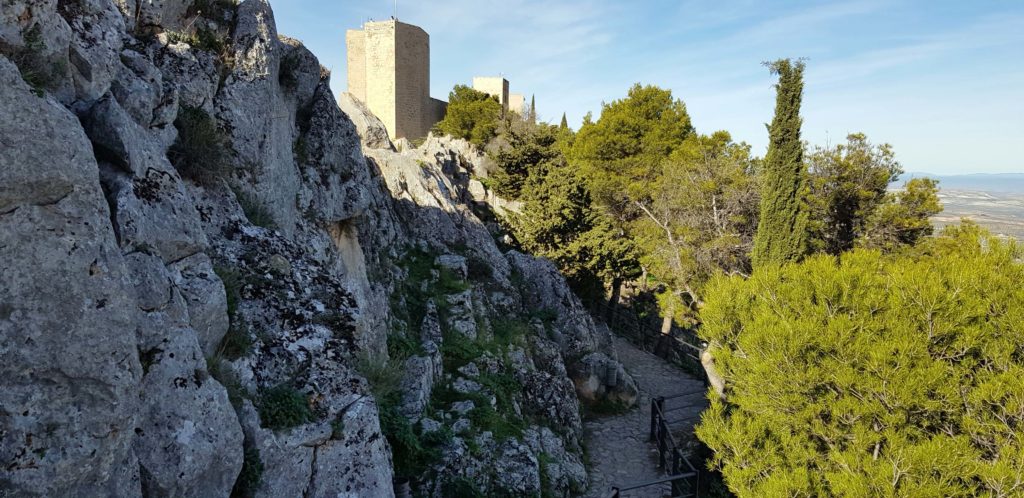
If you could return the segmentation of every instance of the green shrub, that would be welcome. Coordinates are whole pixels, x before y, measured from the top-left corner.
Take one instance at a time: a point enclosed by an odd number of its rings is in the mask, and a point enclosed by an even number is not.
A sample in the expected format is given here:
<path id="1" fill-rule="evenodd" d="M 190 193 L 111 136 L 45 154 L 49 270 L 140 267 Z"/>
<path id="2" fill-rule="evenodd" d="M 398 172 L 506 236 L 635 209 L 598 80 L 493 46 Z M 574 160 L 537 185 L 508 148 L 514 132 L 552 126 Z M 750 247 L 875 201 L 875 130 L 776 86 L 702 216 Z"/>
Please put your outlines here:
<path id="1" fill-rule="evenodd" d="M 237 314 L 237 309 L 240 299 L 240 291 L 242 283 L 242 278 L 238 270 L 218 265 L 213 268 L 215 272 L 224 284 L 229 322 L 229 328 L 218 348 L 218 355 L 229 360 L 234 360 L 244 356 L 251 352 L 253 344 L 248 324 Z"/>
<path id="2" fill-rule="evenodd" d="M 490 280 L 493 278 L 493 269 L 490 264 L 484 259 L 475 255 L 469 255 L 467 258 L 467 267 L 469 279 L 474 282 L 480 282 Z"/>
<path id="3" fill-rule="evenodd" d="M 243 399 L 247 399 L 249 395 L 232 369 L 225 364 L 223 360 L 218 354 L 207 359 L 207 370 L 211 377 L 215 379 L 225 388 L 230 403 L 237 409 L 241 408 Z"/>
<path id="4" fill-rule="evenodd" d="M 272 214 L 255 196 L 239 189 L 235 189 L 235 196 L 247 219 L 251 224 L 268 229 L 275 229 L 277 226 Z"/>
<path id="5" fill-rule="evenodd" d="M 192 17 L 200 15 L 205 18 L 215 21 L 222 21 L 236 12 L 238 5 L 238 0 L 194 0 L 191 5 L 186 11 L 187 17 Z"/>
<path id="6" fill-rule="evenodd" d="M 856 250 L 838 256 L 814 256 L 798 264 L 758 266 L 749 279 L 718 276 L 708 288 L 700 335 L 711 344 L 716 368 L 726 380 L 726 401 L 713 396 L 696 433 L 715 453 L 712 463 L 722 470 L 726 483 L 738 496 L 981 496 L 1018 495 L 1024 450 L 1020 429 L 1024 426 L 1024 324 L 1024 270 L 1018 249 L 968 225 L 956 228 L 901 255 L 884 255 L 878 251 Z"/>
<path id="7" fill-rule="evenodd" d="M 467 337 L 461 333 L 452 331 L 451 332 L 445 331 L 441 347 L 442 357 L 445 371 L 454 371 L 459 368 L 478 358 L 486 351 L 482 344 Z"/>
<path id="8" fill-rule="evenodd" d="M 485 372 L 476 380 L 496 397 L 496 406 L 491 406 L 488 399 L 473 400 L 476 405 L 469 415 L 470 419 L 476 427 L 483 431 L 491 431 L 496 439 L 500 441 L 511 438 L 520 438 L 528 425 L 524 419 L 515 415 L 513 404 L 515 395 L 523 388 L 509 373 L 490 374 Z"/>
<path id="9" fill-rule="evenodd" d="M 463 477 L 457 477 L 442 483 L 441 489 L 441 496 L 467 498 L 485 498 L 487 495 L 478 490 L 473 480 Z"/>
<path id="10" fill-rule="evenodd" d="M 522 343 L 524 339 L 530 332 L 530 325 L 521 320 L 506 318 L 500 318 L 492 321 L 492 328 L 495 342 L 499 345 L 517 344 Z"/>
<path id="11" fill-rule="evenodd" d="M 220 35 L 216 31 L 204 28 L 200 28 L 190 32 L 186 31 L 166 31 L 169 42 L 173 44 L 180 43 L 185 43 L 194 49 L 220 54 L 225 48 L 224 42 Z"/>
<path id="12" fill-rule="evenodd" d="M 606 397 L 603 397 L 590 404 L 584 405 L 584 407 L 588 414 L 599 416 L 616 415 L 624 414 L 629 411 L 630 406 L 620 401 L 615 401 L 611 400 Z"/>
<path id="13" fill-rule="evenodd" d="M 403 331 L 397 328 L 388 333 L 388 353 L 392 361 L 402 361 L 414 355 L 420 355 L 424 353 L 423 347 L 418 337 L 411 337 Z"/>
<path id="14" fill-rule="evenodd" d="M 248 325 L 239 317 L 235 317 L 231 320 L 229 328 L 222 341 L 218 349 L 219 354 L 224 358 L 228 360 L 235 360 L 248 355 L 253 350 L 253 342 Z"/>
<path id="15" fill-rule="evenodd" d="M 293 153 L 297 163 L 297 165 L 301 165 L 305 164 L 308 160 L 308 154 L 305 137 L 301 135 L 293 142 Z"/>
<path id="16" fill-rule="evenodd" d="M 552 487 L 549 467 L 558 462 L 546 452 L 540 452 L 537 456 L 539 467 L 539 473 L 541 484 L 541 498 L 554 498 L 555 496 L 551 490 Z"/>
<path id="17" fill-rule="evenodd" d="M 237 269 L 221 265 L 215 265 L 214 271 L 223 283 L 226 296 L 227 312 L 229 318 L 235 316 L 240 299 L 240 293 L 243 280 L 241 274 Z"/>
<path id="18" fill-rule="evenodd" d="M 359 357 L 356 362 L 356 370 L 366 378 L 372 392 L 379 403 L 393 401 L 397 403 L 401 395 L 400 384 L 403 373 L 403 365 L 399 362 L 371 358 L 365 355 Z"/>
<path id="19" fill-rule="evenodd" d="M 214 119 L 201 108 L 181 106 L 174 124 L 178 131 L 178 136 L 168 151 L 168 157 L 180 174 L 201 184 L 210 185 L 228 176 L 230 169 L 230 160 L 227 137 L 218 127 Z"/>
<path id="20" fill-rule="evenodd" d="M 24 43 L 23 47 L 12 51 L 4 51 L 4 53 L 18 68 L 24 81 L 31 87 L 37 96 L 42 96 L 46 90 L 52 87 L 65 72 L 66 68 L 63 61 L 48 59 L 44 54 L 46 48 L 43 42 L 40 25 L 35 24 L 21 32 Z"/>
<path id="21" fill-rule="evenodd" d="M 307 396 L 287 384 L 280 384 L 261 392 L 258 407 L 263 427 L 275 430 L 291 428 L 313 420 L 313 414 L 310 408 Z"/>
<path id="22" fill-rule="evenodd" d="M 452 270 L 448 268 L 440 268 L 438 280 L 434 289 L 434 293 L 436 297 L 442 297 L 448 295 L 464 292 L 470 288 L 469 284 Z"/>
<path id="23" fill-rule="evenodd" d="M 439 134 L 449 135 L 453 137 L 465 139 L 479 146 L 483 146 L 495 136 L 503 108 L 496 98 L 484 93 L 463 85 L 456 85 L 449 96 L 449 102 L 444 119 L 436 124 L 433 131 Z"/>
<path id="24" fill-rule="evenodd" d="M 249 498 L 254 496 L 259 487 L 262 482 L 263 466 L 260 453 L 258 448 L 246 443 L 244 453 L 243 466 L 237 478 L 231 493 L 231 498 Z"/>
<path id="25" fill-rule="evenodd" d="M 283 87 L 289 89 L 294 89 L 298 83 L 298 70 L 301 61 L 296 49 L 283 56 L 281 60 L 279 68 L 279 84 Z"/>

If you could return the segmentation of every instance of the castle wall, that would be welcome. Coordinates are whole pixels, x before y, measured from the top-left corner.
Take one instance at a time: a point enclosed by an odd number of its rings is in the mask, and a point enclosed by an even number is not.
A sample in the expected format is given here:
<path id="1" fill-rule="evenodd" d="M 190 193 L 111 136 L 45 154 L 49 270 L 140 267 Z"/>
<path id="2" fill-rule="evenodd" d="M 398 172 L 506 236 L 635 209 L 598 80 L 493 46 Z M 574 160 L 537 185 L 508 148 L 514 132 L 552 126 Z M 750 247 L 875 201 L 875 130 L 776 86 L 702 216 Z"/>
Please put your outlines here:
<path id="1" fill-rule="evenodd" d="M 525 95 L 517 93 L 509 94 L 509 100 L 508 109 L 520 115 L 521 116 L 525 116 Z"/>
<path id="2" fill-rule="evenodd" d="M 366 91 L 366 63 L 365 42 L 366 38 L 364 30 L 347 30 L 346 35 L 348 79 L 348 92 L 361 101 L 365 103 L 367 98 Z"/>
<path id="3" fill-rule="evenodd" d="M 372 22 L 364 24 L 366 61 L 366 98 L 364 102 L 374 114 L 378 116 L 384 124 L 392 138 L 397 138 L 396 107 L 396 93 L 397 83 L 396 79 L 395 48 L 396 43 L 394 26 L 393 22 Z"/>
<path id="4" fill-rule="evenodd" d="M 442 100 L 431 98 L 430 100 L 429 111 L 426 126 L 428 132 L 433 125 L 442 120 L 443 120 L 446 114 L 448 103 Z"/>
<path id="5" fill-rule="evenodd" d="M 383 123 L 392 139 L 403 138 L 415 139 L 426 136 L 432 126 L 443 118 L 446 104 L 440 105 L 429 96 L 430 63 L 429 35 L 419 27 L 392 20 L 379 22 L 367 22 L 361 30 L 348 30 L 346 34 L 349 73 L 348 78 L 349 92 L 364 103 Z"/>
<path id="6" fill-rule="evenodd" d="M 430 119 L 430 99 L 429 90 L 430 70 L 429 35 L 419 27 L 398 22 L 394 22 L 396 43 L 394 52 L 396 88 L 395 101 L 396 121 L 395 136 L 413 139 L 426 136 L 433 122 L 427 123 Z"/>
<path id="7" fill-rule="evenodd" d="M 497 97 L 503 109 L 503 112 L 507 112 L 509 108 L 509 82 L 502 77 L 473 77 L 473 88 L 481 92 Z"/>

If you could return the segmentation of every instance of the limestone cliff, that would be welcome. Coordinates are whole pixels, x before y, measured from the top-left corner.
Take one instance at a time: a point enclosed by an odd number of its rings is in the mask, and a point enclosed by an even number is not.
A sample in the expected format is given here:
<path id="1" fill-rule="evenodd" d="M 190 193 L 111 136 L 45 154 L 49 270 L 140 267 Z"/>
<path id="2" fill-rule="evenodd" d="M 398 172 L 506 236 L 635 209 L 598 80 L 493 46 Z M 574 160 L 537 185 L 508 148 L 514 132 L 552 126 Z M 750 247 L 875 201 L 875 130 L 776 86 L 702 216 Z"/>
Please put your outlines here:
<path id="1" fill-rule="evenodd" d="M 473 201 L 471 174 L 482 158 L 465 143 L 433 137 L 418 149 L 396 152 L 378 120 L 345 95 L 337 103 L 328 86 L 329 75 L 300 43 L 277 34 L 272 10 L 266 0 L 227 1 L 8 0 L 0 14 L 0 382 L 0 496 L 392 496 L 395 480 L 435 496 L 501 490 L 518 495 L 567 494 L 586 486 L 580 443 L 580 398 L 631 401 L 636 389 L 612 356 L 608 333 L 595 325 L 551 263 L 499 247 L 482 218 L 488 207 Z"/>

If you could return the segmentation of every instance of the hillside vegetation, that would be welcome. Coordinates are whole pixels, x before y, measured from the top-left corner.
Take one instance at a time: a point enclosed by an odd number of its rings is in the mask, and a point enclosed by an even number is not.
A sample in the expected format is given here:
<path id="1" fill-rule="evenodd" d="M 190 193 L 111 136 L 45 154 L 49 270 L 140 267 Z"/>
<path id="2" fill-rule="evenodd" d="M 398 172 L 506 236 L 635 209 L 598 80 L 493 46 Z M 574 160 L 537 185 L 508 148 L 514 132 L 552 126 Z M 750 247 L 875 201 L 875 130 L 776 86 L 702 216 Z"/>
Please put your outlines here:
<path id="1" fill-rule="evenodd" d="M 778 76 L 776 114 L 769 128 L 770 145 L 765 158 L 755 157 L 747 144 L 734 142 L 728 132 L 696 133 L 682 101 L 657 86 L 634 85 L 624 98 L 605 104 L 597 120 L 588 115 L 579 129 L 504 119 L 487 147 L 496 166 L 484 182 L 495 193 L 523 204 L 501 220 L 521 248 L 552 259 L 591 308 L 610 318 L 624 306 L 661 319 L 663 333 L 686 327 L 711 345 L 709 356 L 726 387 L 709 395 L 713 402 L 696 433 L 714 452 L 707 467 L 721 471 L 727 489 L 740 496 L 1014 496 L 1023 492 L 1024 453 L 1017 434 L 1024 417 L 1024 349 L 1020 255 L 1016 247 L 996 240 L 973 224 L 953 227 L 935 238 L 930 219 L 942 210 L 936 181 L 915 177 L 895 191 L 888 188 L 903 172 L 892 145 L 874 143 L 863 133 L 851 133 L 843 143 L 815 148 L 801 141 L 802 61 L 780 60 L 767 65 Z"/>
<path id="2" fill-rule="evenodd" d="M 887 256 L 876 250 L 857 249 L 839 256 L 819 255 L 799 264 L 757 269 L 749 279 L 716 277 L 709 286 L 700 336 L 715 345 L 715 364 L 728 381 L 727 402 L 715 397 L 697 433 L 715 452 L 714 463 L 722 469 L 729 487 L 741 496 L 1019 496 L 1022 492 L 1021 471 L 1024 466 L 1024 447 L 1018 434 L 1024 419 L 1024 297 L 1020 285 L 1024 275 L 1018 247 L 992 238 L 969 224 L 928 241 L 905 254 Z"/>

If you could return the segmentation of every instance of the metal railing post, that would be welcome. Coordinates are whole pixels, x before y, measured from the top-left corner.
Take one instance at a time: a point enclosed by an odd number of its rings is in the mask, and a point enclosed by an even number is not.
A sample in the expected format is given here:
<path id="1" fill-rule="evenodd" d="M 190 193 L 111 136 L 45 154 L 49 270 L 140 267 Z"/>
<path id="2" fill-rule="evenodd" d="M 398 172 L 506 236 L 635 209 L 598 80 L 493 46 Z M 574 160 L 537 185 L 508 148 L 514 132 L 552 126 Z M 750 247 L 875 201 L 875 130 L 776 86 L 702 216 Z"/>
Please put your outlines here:
<path id="1" fill-rule="evenodd" d="M 657 398 L 651 398 L 650 417 L 651 417 L 650 424 L 650 435 L 649 440 L 654 441 L 656 437 L 657 411 L 656 406 L 656 402 Z"/>
<path id="2" fill-rule="evenodd" d="M 665 428 L 661 425 L 659 428 L 659 437 L 657 442 L 659 457 L 659 468 L 665 469 L 666 463 L 665 453 L 667 449 L 667 442 L 665 437 L 661 431 Z"/>
<path id="3" fill-rule="evenodd" d="M 673 448 L 672 453 L 672 462 L 671 475 L 677 475 L 681 473 L 680 465 L 682 456 L 678 448 Z M 682 494 L 682 490 L 679 481 L 681 480 L 673 480 L 671 483 L 672 496 L 678 496 Z"/>

